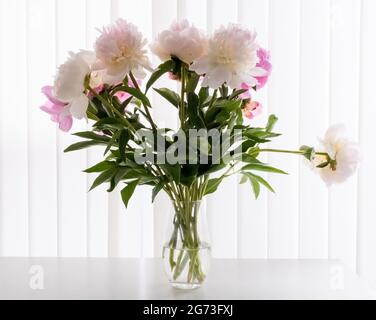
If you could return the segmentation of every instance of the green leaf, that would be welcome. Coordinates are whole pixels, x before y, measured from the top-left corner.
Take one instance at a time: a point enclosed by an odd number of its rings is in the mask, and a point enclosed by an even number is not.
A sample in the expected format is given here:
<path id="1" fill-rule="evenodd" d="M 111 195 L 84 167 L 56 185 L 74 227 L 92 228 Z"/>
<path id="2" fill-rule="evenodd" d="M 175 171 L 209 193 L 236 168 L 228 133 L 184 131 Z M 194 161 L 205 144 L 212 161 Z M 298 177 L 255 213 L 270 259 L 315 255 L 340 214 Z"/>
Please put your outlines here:
<path id="1" fill-rule="evenodd" d="M 258 157 L 258 156 L 260 152 L 260 151 L 259 147 L 251 147 L 253 148 L 249 148 L 247 151 L 247 154 L 255 158 Z"/>
<path id="2" fill-rule="evenodd" d="M 89 105 L 87 111 L 93 114 L 97 114 L 98 112 L 98 108 L 95 102 L 94 103 L 95 97 L 93 100 L 92 98 L 89 102 Z M 95 100 L 98 101 L 98 99 Z"/>
<path id="3" fill-rule="evenodd" d="M 123 160 L 125 159 L 125 153 L 127 144 L 130 138 L 130 136 L 128 130 L 122 130 L 119 137 L 119 147 L 120 159 Z"/>
<path id="4" fill-rule="evenodd" d="M 253 156 L 252 156 L 247 153 L 238 153 L 233 156 L 233 159 L 236 160 L 241 161 L 245 163 L 261 163 L 258 159 Z"/>
<path id="5" fill-rule="evenodd" d="M 110 187 L 105 191 L 109 192 L 112 192 L 115 188 L 116 186 L 113 178 L 109 181 L 110 183 Z"/>
<path id="6" fill-rule="evenodd" d="M 162 75 L 174 69 L 175 65 L 175 63 L 173 60 L 169 60 L 159 65 L 159 66 L 157 70 L 151 75 L 146 85 L 146 93 L 150 88 Z"/>
<path id="7" fill-rule="evenodd" d="M 200 78 L 200 76 L 194 72 L 193 71 L 190 75 L 189 79 L 186 85 L 186 92 L 191 93 L 189 92 L 194 92 L 196 88 Z"/>
<path id="8" fill-rule="evenodd" d="M 113 95 L 117 92 L 126 92 L 130 94 L 134 97 L 142 101 L 143 104 L 149 107 L 151 107 L 150 101 L 149 101 L 148 97 L 139 90 L 135 88 L 126 86 L 121 86 L 119 87 L 118 87 L 112 91 L 112 95 Z"/>
<path id="9" fill-rule="evenodd" d="M 91 167 L 83 171 L 87 173 L 92 173 L 101 172 L 109 169 L 115 166 L 115 164 L 114 162 L 106 161 L 102 161 Z"/>
<path id="10" fill-rule="evenodd" d="M 269 116 L 267 124 L 265 129 L 267 132 L 271 132 L 273 129 L 275 124 L 278 120 L 277 116 L 276 116 L 273 114 Z"/>
<path id="11" fill-rule="evenodd" d="M 204 105 L 209 96 L 209 88 L 207 87 L 202 87 L 199 92 L 199 104 L 200 106 Z"/>
<path id="12" fill-rule="evenodd" d="M 203 120 L 200 116 L 199 109 L 199 97 L 193 92 L 189 92 L 187 96 L 188 108 L 188 112 L 189 118 L 191 123 L 198 128 L 204 128 L 205 124 Z"/>
<path id="13" fill-rule="evenodd" d="M 249 176 L 249 180 L 250 180 L 253 191 L 256 199 L 258 198 L 260 191 L 260 184 L 257 179 L 252 176 Z"/>
<path id="14" fill-rule="evenodd" d="M 238 90 L 237 90 L 230 95 L 229 98 L 229 99 L 233 99 L 237 97 L 243 93 L 247 92 L 249 90 L 247 89 L 240 89 Z"/>
<path id="15" fill-rule="evenodd" d="M 211 166 L 206 172 L 205 170 L 205 174 L 213 173 L 223 169 L 228 165 L 224 163 L 219 163 L 221 164 L 216 164 Z"/>
<path id="16" fill-rule="evenodd" d="M 119 130 L 123 129 L 124 126 L 123 125 L 118 119 L 112 118 L 103 118 L 95 123 L 95 124 L 92 126 L 96 128 L 107 129 L 112 129 Z"/>
<path id="17" fill-rule="evenodd" d="M 223 83 L 221 87 L 219 87 L 219 91 L 220 91 L 222 97 L 226 98 L 228 95 L 228 87 L 224 84 Z"/>
<path id="18" fill-rule="evenodd" d="M 117 170 L 116 174 L 114 176 L 114 181 L 116 185 L 123 179 L 126 174 L 132 170 L 133 169 L 131 169 L 127 167 L 118 167 Z"/>
<path id="19" fill-rule="evenodd" d="M 123 102 L 121 103 L 120 110 L 118 110 L 122 113 L 124 113 L 127 106 L 129 105 L 133 98 L 133 96 L 132 96 L 128 98 Z"/>
<path id="20" fill-rule="evenodd" d="M 101 173 L 94 181 L 89 191 L 93 190 L 95 188 L 101 184 L 108 181 L 112 179 L 112 177 L 116 174 L 117 168 L 115 167 L 113 167 Z"/>
<path id="21" fill-rule="evenodd" d="M 255 163 L 253 164 L 249 164 L 245 166 L 241 169 L 242 171 L 253 170 L 267 172 L 282 174 L 288 174 L 284 171 L 270 166 L 263 164 L 259 163 Z"/>
<path id="22" fill-rule="evenodd" d="M 182 165 L 181 169 L 180 182 L 182 184 L 189 187 L 196 179 L 198 175 L 199 164 L 191 164 L 187 163 L 189 164 Z"/>
<path id="23" fill-rule="evenodd" d="M 275 193 L 274 189 L 271 186 L 263 177 L 256 175 L 252 173 L 246 172 L 248 173 L 244 173 L 249 177 L 251 177 L 255 179 L 261 184 L 265 186 L 268 190 L 274 193 Z"/>
<path id="24" fill-rule="evenodd" d="M 160 165 L 167 174 L 170 177 L 177 183 L 181 182 L 180 181 L 181 168 L 179 164 L 172 165 L 165 163 L 167 164 L 164 164 Z"/>
<path id="25" fill-rule="evenodd" d="M 307 145 L 302 145 L 299 150 L 304 152 L 303 156 L 310 161 L 312 160 L 315 154 L 315 149 L 313 147 L 305 146 Z"/>
<path id="26" fill-rule="evenodd" d="M 122 200 L 126 208 L 128 207 L 128 205 L 129 201 L 132 196 L 139 181 L 137 180 L 135 180 L 127 184 L 127 186 L 121 190 L 121 194 Z"/>
<path id="27" fill-rule="evenodd" d="M 180 96 L 175 92 L 167 88 L 163 88 L 157 89 L 158 88 L 153 88 L 153 89 L 168 101 L 176 107 L 178 108 L 180 103 Z"/>
<path id="28" fill-rule="evenodd" d="M 76 136 L 87 139 L 100 141 L 107 142 L 111 139 L 108 136 L 102 135 L 97 134 L 91 131 L 86 131 L 84 132 L 79 132 L 72 134 L 75 136 Z"/>
<path id="29" fill-rule="evenodd" d="M 199 97 L 193 92 L 189 92 L 187 96 L 188 105 L 188 109 L 191 109 L 195 114 L 197 117 L 197 111 L 199 103 Z"/>
<path id="30" fill-rule="evenodd" d="M 223 109 L 227 111 L 228 112 L 230 112 L 240 108 L 242 103 L 242 101 L 240 100 L 219 100 L 216 104 L 215 102 L 215 107 Z"/>
<path id="31" fill-rule="evenodd" d="M 210 194 L 215 192 L 222 181 L 223 180 L 223 176 L 222 178 L 214 178 L 209 180 L 205 191 L 205 195 Z"/>
<path id="32" fill-rule="evenodd" d="M 330 161 L 325 161 L 327 162 L 324 162 L 316 166 L 318 168 L 324 168 L 330 164 Z"/>
<path id="33" fill-rule="evenodd" d="M 251 140 L 247 140 L 243 142 L 241 146 L 242 148 L 242 152 L 246 152 L 252 148 L 257 144 L 255 141 Z"/>
<path id="34" fill-rule="evenodd" d="M 223 123 L 225 122 L 231 118 L 231 113 L 235 111 L 240 111 L 242 101 L 238 100 L 220 100 L 219 103 L 215 103 L 214 106 L 216 107 L 212 108 L 213 112 L 217 110 L 219 110 L 219 114 L 215 114 L 214 120 L 219 123 Z"/>
<path id="35" fill-rule="evenodd" d="M 164 181 L 161 181 L 153 188 L 152 193 L 152 203 L 153 203 L 155 199 L 159 192 L 163 189 L 164 183 Z"/>
<path id="36" fill-rule="evenodd" d="M 105 142 L 97 141 L 83 141 L 81 142 L 75 143 L 71 145 L 64 150 L 64 152 L 69 152 L 78 150 L 86 148 L 97 145 L 103 145 L 107 144 Z"/>
<path id="37" fill-rule="evenodd" d="M 112 137 L 110 141 L 108 143 L 106 148 L 104 152 L 104 154 L 105 156 L 114 144 L 115 144 L 121 133 L 121 131 L 117 131 Z"/>
<path id="38" fill-rule="evenodd" d="M 243 175 L 242 173 L 241 178 L 239 183 L 242 184 L 243 184 L 248 181 L 248 177 L 244 174 Z"/>

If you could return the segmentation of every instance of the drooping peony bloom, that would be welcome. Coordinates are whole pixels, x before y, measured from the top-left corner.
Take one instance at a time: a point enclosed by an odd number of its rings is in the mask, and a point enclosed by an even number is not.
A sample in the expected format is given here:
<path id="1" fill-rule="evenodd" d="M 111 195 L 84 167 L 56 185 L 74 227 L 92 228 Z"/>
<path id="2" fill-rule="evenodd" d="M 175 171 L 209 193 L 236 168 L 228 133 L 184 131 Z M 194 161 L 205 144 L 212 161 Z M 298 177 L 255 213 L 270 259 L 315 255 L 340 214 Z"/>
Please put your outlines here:
<path id="1" fill-rule="evenodd" d="M 264 87 L 267 82 L 272 70 L 272 65 L 270 61 L 270 53 L 266 50 L 263 48 L 259 48 L 257 52 L 257 55 L 259 59 L 259 62 L 255 65 L 265 70 L 266 74 L 263 76 L 254 77 L 258 80 L 257 89 L 262 89 L 260 88 Z"/>
<path id="2" fill-rule="evenodd" d="M 71 115 L 76 118 L 79 119 L 85 118 L 88 105 L 88 97 L 84 94 L 85 86 L 84 84 L 86 76 L 91 73 L 91 64 L 95 61 L 95 57 L 93 53 L 88 51 L 82 51 L 76 54 L 70 52 L 70 56 L 66 62 L 60 66 L 54 82 L 54 87 L 53 92 L 55 97 L 60 101 L 67 104 Z"/>
<path id="3" fill-rule="evenodd" d="M 262 106 L 259 102 L 255 101 L 249 100 L 245 105 L 242 110 L 245 117 L 251 120 L 252 119 L 258 115 L 261 114 L 262 110 Z"/>
<path id="4" fill-rule="evenodd" d="M 136 26 L 122 19 L 119 19 L 113 24 L 103 28 L 102 32 L 95 44 L 95 50 L 98 60 L 95 65 L 95 69 L 102 69 L 106 71 L 106 82 L 113 84 L 120 83 L 124 78 L 131 70 L 137 78 L 144 78 L 146 74 L 145 75 L 144 69 L 150 69 L 150 64 L 145 47 L 147 42 L 143 35 L 138 30 Z"/>
<path id="5" fill-rule="evenodd" d="M 321 147 L 320 151 L 327 152 L 332 160 L 334 160 L 333 164 L 322 168 L 317 168 L 317 166 L 328 161 L 325 156 L 316 155 L 312 161 L 315 166 L 316 171 L 328 186 L 337 183 L 343 182 L 348 178 L 355 173 L 357 167 L 360 160 L 360 152 L 359 147 L 356 143 L 349 140 L 346 136 L 345 125 L 338 124 L 330 127 L 327 131 L 323 139 L 320 140 Z"/>
<path id="6" fill-rule="evenodd" d="M 260 48 L 256 42 L 256 34 L 236 24 L 229 24 L 229 27 L 220 27 L 209 40 L 208 52 L 205 55 L 194 61 L 190 69 L 200 74 L 206 74 L 202 86 L 208 86 L 212 88 L 217 88 L 225 83 L 232 88 L 240 88 L 242 83 L 245 83 L 252 87 L 258 84 L 256 77 L 264 76 L 266 73 L 264 69 L 256 66 L 258 62 L 257 51 Z"/>
<path id="7" fill-rule="evenodd" d="M 207 48 L 207 39 L 203 32 L 190 23 L 185 19 L 179 22 L 175 22 L 171 25 L 170 29 L 162 31 L 151 45 L 151 51 L 161 59 L 159 60 L 166 61 L 172 58 L 170 56 L 175 56 L 187 64 L 189 64 L 203 55 Z"/>
<path id="8" fill-rule="evenodd" d="M 42 93 L 47 97 L 48 101 L 44 105 L 40 107 L 43 111 L 51 115 L 51 120 L 59 124 L 59 129 L 65 132 L 67 132 L 71 129 L 73 121 L 72 117 L 70 113 L 68 104 L 60 101 L 55 97 L 54 97 L 52 92 L 54 88 L 51 86 L 46 86 L 42 88 Z"/>

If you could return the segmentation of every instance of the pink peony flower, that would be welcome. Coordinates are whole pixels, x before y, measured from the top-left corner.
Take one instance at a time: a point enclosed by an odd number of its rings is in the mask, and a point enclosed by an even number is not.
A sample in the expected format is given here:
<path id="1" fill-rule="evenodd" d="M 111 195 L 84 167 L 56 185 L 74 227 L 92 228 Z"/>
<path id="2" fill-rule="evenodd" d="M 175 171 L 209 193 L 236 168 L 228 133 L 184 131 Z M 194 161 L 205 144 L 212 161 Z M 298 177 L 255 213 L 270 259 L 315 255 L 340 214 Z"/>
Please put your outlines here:
<path id="1" fill-rule="evenodd" d="M 73 121 L 72 116 L 70 112 L 68 103 L 62 102 L 52 95 L 53 86 L 46 86 L 42 88 L 42 93 L 47 97 L 48 101 L 44 105 L 40 107 L 43 111 L 51 115 L 51 120 L 59 124 L 59 129 L 65 132 L 67 132 L 71 129 Z"/>
<path id="2" fill-rule="evenodd" d="M 209 40 L 208 50 L 204 55 L 194 61 L 190 68 L 198 74 L 204 76 L 203 86 L 208 86 L 215 89 L 226 83 L 231 89 L 239 88 L 243 82 L 255 87 L 258 83 L 256 77 L 265 76 L 265 70 L 257 66 L 258 61 L 257 52 L 259 47 L 256 41 L 256 33 L 250 31 L 237 24 L 229 24 L 228 27 L 221 27 L 215 31 L 213 36 Z"/>
<path id="3" fill-rule="evenodd" d="M 151 51 L 163 61 L 169 60 L 173 55 L 187 64 L 189 64 L 204 54 L 207 48 L 207 39 L 203 32 L 190 23 L 185 19 L 181 21 L 172 23 L 171 27 L 167 30 L 162 31 L 151 45 Z"/>
<path id="4" fill-rule="evenodd" d="M 107 83 L 114 84 L 123 80 L 126 74 L 132 71 L 136 77 L 141 78 L 145 77 L 144 69 L 150 70 L 150 63 L 147 55 L 146 40 L 134 24 L 128 22 L 122 19 L 118 19 L 115 23 L 103 28 L 100 35 L 95 44 L 95 51 L 98 60 L 94 66 L 94 70 L 105 70 L 105 79 Z"/>
<path id="5" fill-rule="evenodd" d="M 243 113 L 245 117 L 251 120 L 252 119 L 256 116 L 262 113 L 262 105 L 258 102 L 250 100 L 249 100 L 243 109 Z"/>
<path id="6" fill-rule="evenodd" d="M 257 89 L 262 89 L 260 88 L 264 87 L 267 82 L 272 70 L 272 65 L 270 62 L 270 53 L 266 50 L 263 48 L 259 48 L 257 52 L 257 55 L 259 59 L 259 62 L 255 65 L 265 70 L 266 74 L 262 76 L 258 76 L 254 77 L 258 80 Z"/>

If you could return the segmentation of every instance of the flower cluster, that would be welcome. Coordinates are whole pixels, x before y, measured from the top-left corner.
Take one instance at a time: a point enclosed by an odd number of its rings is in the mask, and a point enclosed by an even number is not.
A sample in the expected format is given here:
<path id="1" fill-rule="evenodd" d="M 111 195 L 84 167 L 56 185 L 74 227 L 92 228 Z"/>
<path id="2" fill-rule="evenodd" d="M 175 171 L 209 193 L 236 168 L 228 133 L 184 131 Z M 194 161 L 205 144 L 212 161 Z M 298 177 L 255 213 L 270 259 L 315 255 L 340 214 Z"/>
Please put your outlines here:
<path id="1" fill-rule="evenodd" d="M 211 38 L 186 20 L 171 24 L 170 29 L 161 32 L 150 46 L 152 53 L 159 57 L 161 61 L 165 61 L 176 58 L 189 66 L 191 70 L 203 76 L 202 86 L 206 86 L 215 89 L 224 85 L 234 89 L 243 89 L 248 92 L 254 89 L 260 89 L 265 85 L 271 72 L 270 54 L 256 43 L 256 34 L 234 24 L 218 29 Z M 147 41 L 134 25 L 120 18 L 114 24 L 104 27 L 94 46 L 96 52 L 84 51 L 77 53 L 70 53 L 68 60 L 59 67 L 53 88 L 49 88 L 48 101 L 41 109 L 52 115 L 52 120 L 59 124 L 59 128 L 65 131 L 69 131 L 72 125 L 72 117 L 78 119 L 87 118 L 86 112 L 91 95 L 85 86 L 85 81 L 89 78 L 89 83 L 92 88 L 102 87 L 107 84 L 115 85 L 121 82 L 131 71 L 136 78 L 141 79 L 146 75 L 145 70 L 151 70 L 151 65 L 147 53 Z M 251 95 L 247 94 L 243 108 L 245 117 L 252 119 L 262 109 L 257 107 L 258 112 L 252 112 L 254 106 L 261 106 L 257 101 L 251 101 Z M 180 79 L 170 72 L 171 79 Z M 58 103 L 60 104 L 51 104 L 51 99 Z"/>
<path id="2" fill-rule="evenodd" d="M 94 45 L 94 50 L 71 53 L 66 61 L 58 68 L 53 86 L 45 86 L 42 90 L 48 101 L 41 107 L 64 132 L 71 130 L 73 119 L 95 120 L 92 132 L 77 135 L 91 140 L 86 143 L 71 146 L 68 151 L 97 144 L 107 144 L 107 150 L 117 159 L 113 168 L 107 162 L 103 166 L 106 179 L 97 183 L 109 181 L 112 188 L 121 181 L 129 179 L 122 176 L 118 164 L 133 162 L 136 149 L 140 150 L 141 142 L 137 140 L 137 130 L 150 131 L 153 135 L 159 130 L 149 110 L 152 106 L 147 94 L 151 87 L 178 110 L 181 131 L 211 129 L 227 132 L 239 129 L 245 138 L 241 146 L 241 161 L 235 159 L 230 165 L 231 171 L 236 165 L 247 164 L 238 170 L 250 182 L 257 197 L 260 184 L 272 189 L 264 179 L 251 172 L 252 170 L 282 173 L 282 171 L 263 164 L 257 157 L 261 152 L 286 152 L 278 149 L 264 149 L 259 146 L 280 135 L 271 131 L 277 117 L 271 116 L 265 128 L 252 128 L 249 123 L 262 111 L 262 104 L 253 98 L 256 92 L 265 86 L 272 73 L 271 54 L 257 42 L 257 34 L 235 23 L 220 27 L 209 36 L 186 20 L 172 23 L 171 27 L 157 35 L 149 47 L 145 38 L 135 25 L 119 18 L 115 23 L 103 28 Z M 342 127 L 335 127 L 328 130 L 318 152 L 312 148 L 304 146 L 298 151 L 291 152 L 305 156 L 328 185 L 341 182 L 354 173 L 359 159 L 357 146 L 344 137 Z M 195 191 L 202 189 L 196 197 L 201 197 L 215 189 L 211 184 L 220 183 L 228 174 L 219 179 L 208 180 L 209 174 L 218 169 L 212 164 L 186 168 L 184 165 L 167 167 L 133 166 L 142 177 L 131 176 L 139 185 L 144 182 L 168 193 L 176 188 L 168 185 L 166 177 L 191 188 L 192 183 L 197 183 Z M 162 75 L 168 75 L 171 80 L 180 82 L 180 94 L 166 88 L 153 88 L 154 84 Z M 162 61 L 154 70 L 151 64 L 148 49 Z M 171 145 L 175 138 L 162 135 L 167 145 Z M 151 73 L 148 80 L 141 82 L 148 73 Z M 180 196 L 169 194 L 172 198 Z M 203 144 L 213 143 L 208 140 Z"/>

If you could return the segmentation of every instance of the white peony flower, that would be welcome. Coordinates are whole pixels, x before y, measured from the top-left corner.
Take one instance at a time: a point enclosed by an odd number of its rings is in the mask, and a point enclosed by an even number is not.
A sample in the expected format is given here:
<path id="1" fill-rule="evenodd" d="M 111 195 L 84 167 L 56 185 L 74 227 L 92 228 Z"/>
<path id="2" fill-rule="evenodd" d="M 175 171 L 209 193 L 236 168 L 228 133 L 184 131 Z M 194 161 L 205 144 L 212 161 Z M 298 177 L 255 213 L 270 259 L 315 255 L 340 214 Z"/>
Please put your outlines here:
<path id="1" fill-rule="evenodd" d="M 171 56 L 175 56 L 187 64 L 189 64 L 203 55 L 207 48 L 207 39 L 203 32 L 190 23 L 185 19 L 179 22 L 175 22 L 171 25 L 170 29 L 162 31 L 157 37 L 151 46 L 151 51 L 161 59 L 159 60 L 165 61 L 171 59 Z"/>
<path id="2" fill-rule="evenodd" d="M 334 160 L 333 165 L 329 165 L 323 168 L 317 168 L 317 165 L 327 162 L 326 156 L 316 155 L 312 161 L 315 166 L 315 170 L 329 187 L 332 184 L 344 182 L 347 178 L 354 174 L 360 160 L 360 152 L 358 144 L 349 140 L 346 136 L 346 130 L 344 125 L 339 124 L 329 127 L 323 139 L 320 139 L 321 145 L 320 151 L 327 152 L 332 160 Z"/>
<path id="3" fill-rule="evenodd" d="M 206 74 L 202 85 L 213 88 L 217 88 L 225 83 L 232 88 L 240 88 L 242 83 L 246 83 L 252 86 L 257 85 L 259 81 L 254 77 L 259 77 L 265 75 L 266 71 L 261 68 L 256 66 L 259 60 L 257 53 L 259 47 L 256 41 L 256 34 L 236 24 L 229 24 L 228 28 L 221 26 L 209 40 L 208 53 L 194 61 L 190 69 L 199 74 Z"/>
<path id="4" fill-rule="evenodd" d="M 88 105 L 88 99 L 84 92 L 85 90 L 84 84 L 85 78 L 91 71 L 91 65 L 95 60 L 95 54 L 89 51 L 82 51 L 78 53 L 70 53 L 70 56 L 66 62 L 60 66 L 57 74 L 55 78 L 53 92 L 55 97 L 59 100 L 67 104 L 70 112 L 73 117 L 80 119 L 86 117 L 86 112 Z"/>
<path id="5" fill-rule="evenodd" d="M 102 33 L 97 40 L 95 44 L 95 50 L 98 61 L 95 65 L 95 69 L 105 69 L 107 76 L 105 80 L 111 84 L 120 83 L 131 70 L 137 78 L 144 78 L 145 76 L 144 68 L 150 70 L 150 64 L 145 47 L 147 42 L 138 30 L 136 26 L 122 19 L 118 19 L 114 24 L 103 28 Z"/>

